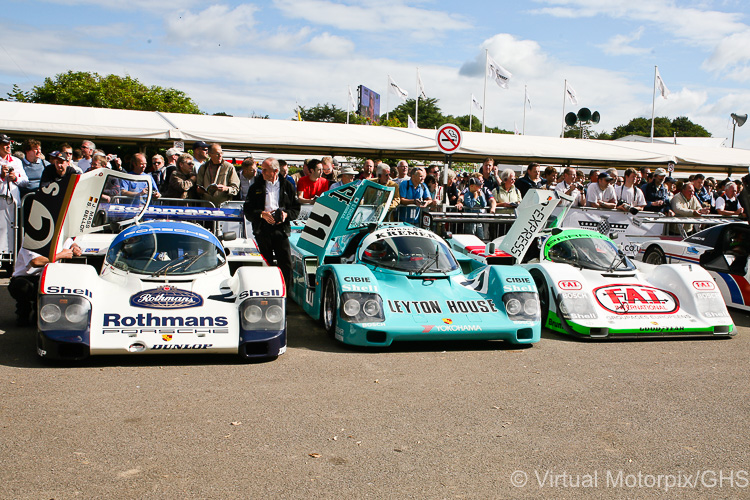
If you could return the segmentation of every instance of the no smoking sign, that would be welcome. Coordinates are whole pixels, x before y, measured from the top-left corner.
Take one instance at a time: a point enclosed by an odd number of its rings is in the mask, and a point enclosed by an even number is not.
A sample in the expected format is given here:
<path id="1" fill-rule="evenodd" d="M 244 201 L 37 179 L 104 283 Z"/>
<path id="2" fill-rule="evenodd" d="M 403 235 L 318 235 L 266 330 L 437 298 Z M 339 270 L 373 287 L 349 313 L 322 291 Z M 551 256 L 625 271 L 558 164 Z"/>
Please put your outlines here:
<path id="1" fill-rule="evenodd" d="M 437 147 L 446 154 L 452 154 L 457 151 L 461 144 L 462 140 L 462 133 L 458 126 L 451 124 L 445 124 L 438 129 L 436 136 Z"/>

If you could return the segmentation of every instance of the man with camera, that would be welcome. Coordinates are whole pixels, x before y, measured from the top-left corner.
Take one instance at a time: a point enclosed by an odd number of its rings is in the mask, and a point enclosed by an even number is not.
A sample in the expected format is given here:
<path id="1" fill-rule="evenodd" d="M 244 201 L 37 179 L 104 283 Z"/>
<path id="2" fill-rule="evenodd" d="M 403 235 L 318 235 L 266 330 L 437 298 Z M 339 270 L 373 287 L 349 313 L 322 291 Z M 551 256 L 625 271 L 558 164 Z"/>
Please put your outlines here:
<path id="1" fill-rule="evenodd" d="M 586 200 L 583 185 L 577 182 L 576 183 L 577 172 L 575 168 L 571 167 L 566 167 L 563 172 L 563 179 L 555 187 L 555 191 L 574 197 L 574 199 L 571 203 L 571 207 L 586 206 Z M 563 202 L 567 204 L 567 201 Z"/>
<path id="2" fill-rule="evenodd" d="M 615 186 L 615 192 L 618 200 L 616 209 L 627 212 L 635 215 L 646 207 L 646 201 L 644 195 L 641 189 L 635 185 L 639 173 L 634 168 L 627 168 L 624 174 L 624 183 L 620 186 Z"/>
<path id="3" fill-rule="evenodd" d="M 244 216 L 252 223 L 253 231 L 259 251 L 269 265 L 275 265 L 279 267 L 286 283 L 291 284 L 291 251 L 288 238 L 291 231 L 290 222 L 299 216 L 300 204 L 296 196 L 295 189 L 289 180 L 279 175 L 279 162 L 274 158 L 268 158 L 261 164 L 261 174 L 249 188 L 244 206 Z"/>

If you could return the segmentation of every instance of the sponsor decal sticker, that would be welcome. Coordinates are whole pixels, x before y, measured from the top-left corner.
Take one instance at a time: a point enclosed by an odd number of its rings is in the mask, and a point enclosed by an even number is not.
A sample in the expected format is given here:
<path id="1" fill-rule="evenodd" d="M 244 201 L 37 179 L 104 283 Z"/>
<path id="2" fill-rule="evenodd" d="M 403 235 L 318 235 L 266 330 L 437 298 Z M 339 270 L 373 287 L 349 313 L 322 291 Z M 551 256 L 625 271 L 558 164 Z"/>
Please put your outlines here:
<path id="1" fill-rule="evenodd" d="M 582 288 L 581 283 L 575 280 L 562 280 L 558 282 L 558 287 L 562 290 L 581 290 Z"/>
<path id="2" fill-rule="evenodd" d="M 130 299 L 130 306 L 135 307 L 158 309 L 177 309 L 203 306 L 203 298 L 196 293 L 186 290 L 178 289 L 169 285 L 165 285 L 154 289 L 147 290 L 134 294 Z"/>
<path id="3" fill-rule="evenodd" d="M 452 324 L 453 322 L 453 320 L 449 318 L 443 318 L 443 322 L 448 325 Z"/>
<path id="4" fill-rule="evenodd" d="M 481 331 L 481 326 L 477 325 L 422 325 L 424 329 L 422 333 L 439 332 L 470 332 Z"/>
<path id="5" fill-rule="evenodd" d="M 605 309 L 618 315 L 649 314 L 673 314 L 679 310 L 679 302 L 676 296 L 670 292 L 653 287 L 644 285 L 623 284 L 603 286 L 594 290 L 594 295 L 598 303 Z"/>
<path id="6" fill-rule="evenodd" d="M 168 342 L 172 340 L 173 336 L 174 335 L 162 335 L 162 339 L 163 341 Z"/>
<path id="7" fill-rule="evenodd" d="M 692 284 L 693 287 L 698 290 L 713 290 L 715 287 L 715 283 L 712 281 L 705 280 L 707 281 L 693 281 Z"/>

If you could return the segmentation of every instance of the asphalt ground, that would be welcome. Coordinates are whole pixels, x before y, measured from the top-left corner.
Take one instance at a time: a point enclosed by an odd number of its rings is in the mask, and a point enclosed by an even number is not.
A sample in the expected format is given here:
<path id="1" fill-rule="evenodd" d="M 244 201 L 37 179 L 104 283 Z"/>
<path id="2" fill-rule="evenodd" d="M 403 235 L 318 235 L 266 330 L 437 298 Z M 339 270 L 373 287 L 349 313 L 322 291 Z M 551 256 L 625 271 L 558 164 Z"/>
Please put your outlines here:
<path id="1" fill-rule="evenodd" d="M 519 348 L 500 342 L 411 343 L 381 350 L 347 348 L 331 339 L 291 301 L 288 307 L 289 351 L 274 362 L 244 365 L 232 356 L 178 355 L 97 357 L 78 365 L 48 365 L 36 358 L 34 329 L 13 327 L 13 304 L 3 280 L 0 288 L 0 414 L 0 498 L 62 499 L 75 498 L 620 498 L 750 498 L 750 396 L 749 391 L 750 315 L 732 313 L 740 333 L 731 340 L 699 340 L 583 342 L 544 331 L 539 344 Z"/>

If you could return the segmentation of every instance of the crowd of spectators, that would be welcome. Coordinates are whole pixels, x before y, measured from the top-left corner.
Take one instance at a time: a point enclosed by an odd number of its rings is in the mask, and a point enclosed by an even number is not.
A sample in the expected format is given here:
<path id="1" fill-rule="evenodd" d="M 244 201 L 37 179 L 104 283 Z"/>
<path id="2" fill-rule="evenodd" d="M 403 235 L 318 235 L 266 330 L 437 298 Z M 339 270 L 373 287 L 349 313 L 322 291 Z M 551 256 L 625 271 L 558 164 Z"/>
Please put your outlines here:
<path id="1" fill-rule="evenodd" d="M 330 156 L 305 161 L 300 171 L 290 176 L 287 162 L 278 159 L 278 176 L 287 181 L 299 204 L 310 205 L 326 191 L 351 182 L 360 182 L 365 179 L 394 188 L 394 197 L 389 209 L 389 219 L 417 224 L 423 210 L 439 210 L 446 207 L 467 213 L 512 214 L 530 189 L 549 189 L 570 196 L 572 206 L 611 209 L 635 214 L 643 210 L 667 215 L 702 216 L 709 213 L 744 216 L 750 197 L 742 181 L 729 179 L 718 182 L 699 173 L 676 182 L 664 168 L 626 169 L 621 176 L 616 169 L 592 169 L 587 174 L 571 166 L 560 168 L 531 163 L 519 172 L 512 168 L 499 169 L 492 158 L 486 158 L 477 172 L 444 171 L 439 165 L 412 164 L 402 159 L 393 165 L 368 158 L 359 165 L 340 165 Z M 228 200 L 246 200 L 252 187 L 263 174 L 252 157 L 246 158 L 237 166 L 225 160 L 221 144 L 198 141 L 192 145 L 192 155 L 174 147 L 148 157 L 142 153 L 133 154 L 125 163 L 115 154 L 107 154 L 89 140 L 82 141 L 78 150 L 65 142 L 57 150 L 45 154 L 40 140 L 28 139 L 22 143 L 20 152 L 13 154 L 11 137 L 0 133 L 0 209 L 3 217 L 0 244 L 11 240 L 16 208 L 25 194 L 33 193 L 41 187 L 69 175 L 100 168 L 108 168 L 137 175 L 143 180 L 123 180 L 105 189 L 104 198 L 122 197 L 144 199 L 150 183 L 153 198 L 204 200 L 217 206 Z M 487 236 L 487 224 L 475 224 L 471 229 L 481 236 Z"/>

